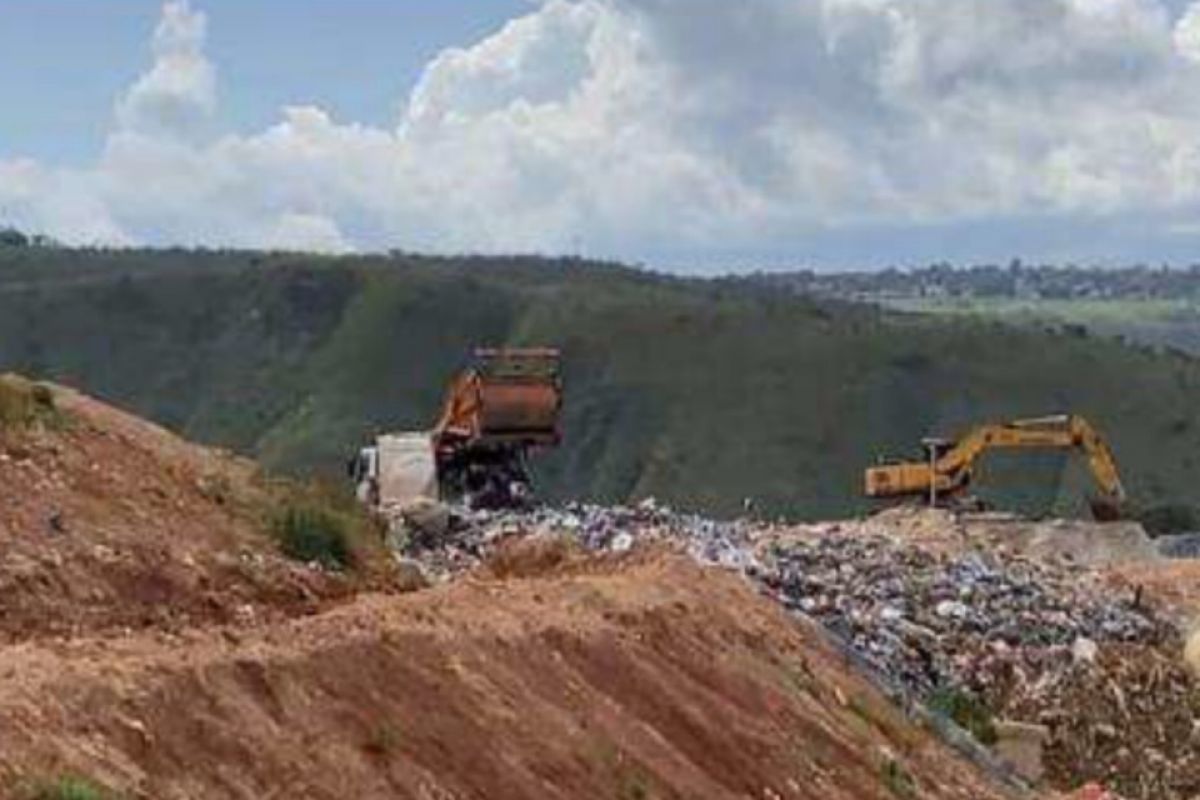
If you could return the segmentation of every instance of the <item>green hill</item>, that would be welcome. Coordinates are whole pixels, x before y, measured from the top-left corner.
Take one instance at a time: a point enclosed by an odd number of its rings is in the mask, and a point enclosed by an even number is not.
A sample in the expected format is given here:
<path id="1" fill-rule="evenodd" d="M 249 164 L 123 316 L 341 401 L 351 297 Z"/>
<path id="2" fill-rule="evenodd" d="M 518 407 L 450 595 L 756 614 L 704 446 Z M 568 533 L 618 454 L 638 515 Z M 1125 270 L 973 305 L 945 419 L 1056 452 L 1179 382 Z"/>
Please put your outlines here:
<path id="1" fill-rule="evenodd" d="M 1013 327 L 967 317 L 925 317 L 787 295 L 743 280 L 693 281 L 580 262 L 527 259 L 327 258 L 274 254 L 0 248 L 0 367 L 71 383 L 151 417 L 191 437 L 256 454 L 272 466 L 298 471 L 339 472 L 347 455 L 374 430 L 425 428 L 433 419 L 448 379 L 475 344 L 555 344 L 565 349 L 567 389 L 566 447 L 538 461 L 540 482 L 551 496 L 614 500 L 653 495 L 683 507 L 733 514 L 749 496 L 764 513 L 817 518 L 860 510 L 860 470 L 878 455 L 909 453 L 928 432 L 950 434 L 975 421 L 1070 410 L 1087 415 L 1110 436 L 1136 499 L 1148 504 L 1197 502 L 1193 476 L 1200 439 L 1200 364 L 1186 357 L 1127 348 L 1113 341 Z M 1063 469 L 1064 456 L 993 459 L 990 486 L 1005 500 L 1036 510 L 1067 504 L 1084 485 L 1079 469 Z"/>

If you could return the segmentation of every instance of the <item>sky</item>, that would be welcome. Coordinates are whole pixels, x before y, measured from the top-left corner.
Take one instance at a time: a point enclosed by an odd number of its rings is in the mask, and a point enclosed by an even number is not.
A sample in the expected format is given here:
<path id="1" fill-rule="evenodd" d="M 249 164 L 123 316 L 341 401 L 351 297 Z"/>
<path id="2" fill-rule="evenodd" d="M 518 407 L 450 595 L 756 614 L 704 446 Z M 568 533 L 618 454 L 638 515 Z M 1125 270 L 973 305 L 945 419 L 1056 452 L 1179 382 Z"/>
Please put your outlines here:
<path id="1" fill-rule="evenodd" d="M 398 249 L 447 253 L 565 253 L 625 260 L 686 272 L 1022 260 L 1108 264 L 1200 261 L 1200 5 L 1178 0 L 291 0 L 0 0 L 0 221 L 75 244 L 226 246 L 347 252 Z"/>

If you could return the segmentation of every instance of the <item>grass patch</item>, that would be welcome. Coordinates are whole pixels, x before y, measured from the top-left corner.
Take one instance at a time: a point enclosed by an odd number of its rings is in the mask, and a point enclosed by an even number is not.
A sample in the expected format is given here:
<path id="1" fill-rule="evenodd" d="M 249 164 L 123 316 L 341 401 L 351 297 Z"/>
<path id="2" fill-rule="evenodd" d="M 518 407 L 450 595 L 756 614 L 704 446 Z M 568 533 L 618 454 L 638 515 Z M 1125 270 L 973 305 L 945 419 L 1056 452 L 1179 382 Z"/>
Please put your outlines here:
<path id="1" fill-rule="evenodd" d="M 354 562 L 346 524 L 340 517 L 324 509 L 308 506 L 297 505 L 286 507 L 275 522 L 275 533 L 279 540 L 282 551 L 289 557 L 306 562 L 316 562 L 327 568 L 344 569 L 352 567 Z"/>
<path id="2" fill-rule="evenodd" d="M 275 483 L 269 493 L 272 500 L 270 515 L 270 528 L 282 551 L 288 557 L 308 563 L 318 563 L 327 569 L 344 570 L 364 568 L 383 552 L 383 532 L 376 521 L 371 518 L 344 487 L 317 481 L 305 483 L 283 480 Z"/>
<path id="3" fill-rule="evenodd" d="M 867 729 L 873 729 L 879 732 L 903 753 L 911 753 L 920 743 L 915 727 L 909 723 L 899 710 L 877 699 L 873 701 L 866 696 L 857 694 L 847 699 L 846 706 L 848 711 L 865 724 Z"/>
<path id="4" fill-rule="evenodd" d="M 612 742 L 606 740 L 595 743 L 593 758 L 612 779 L 614 796 L 619 800 L 648 800 L 657 796 L 652 775 L 638 762 L 631 758 Z"/>
<path id="5" fill-rule="evenodd" d="M 66 775 L 49 780 L 37 782 L 17 795 L 23 800 L 118 800 L 118 796 L 93 781 L 82 777 Z"/>
<path id="6" fill-rule="evenodd" d="M 967 731 L 983 745 L 990 746 L 996 744 L 997 738 L 993 714 L 979 698 L 970 692 L 954 689 L 942 689 L 935 693 L 928 702 L 929 710 L 948 718 Z"/>
<path id="7" fill-rule="evenodd" d="M 915 800 L 918 796 L 915 780 L 905 767 L 894 758 L 888 758 L 881 767 L 881 781 L 895 797 L 905 800 Z"/>
<path id="8" fill-rule="evenodd" d="M 48 386 L 28 381 L 14 375 L 1 375 L 0 380 L 0 430 L 20 430 L 39 426 L 50 427 L 59 427 L 65 419 L 62 412 L 57 408 L 53 392 Z"/>
<path id="9" fill-rule="evenodd" d="M 401 735 L 398 727 L 390 722 L 383 722 L 373 727 L 370 731 L 364 744 L 364 749 L 371 754 L 383 758 L 389 757 L 395 753 L 401 744 Z"/>
<path id="10" fill-rule="evenodd" d="M 617 789 L 619 800 L 647 800 L 652 796 L 647 779 L 639 771 L 623 775 Z"/>

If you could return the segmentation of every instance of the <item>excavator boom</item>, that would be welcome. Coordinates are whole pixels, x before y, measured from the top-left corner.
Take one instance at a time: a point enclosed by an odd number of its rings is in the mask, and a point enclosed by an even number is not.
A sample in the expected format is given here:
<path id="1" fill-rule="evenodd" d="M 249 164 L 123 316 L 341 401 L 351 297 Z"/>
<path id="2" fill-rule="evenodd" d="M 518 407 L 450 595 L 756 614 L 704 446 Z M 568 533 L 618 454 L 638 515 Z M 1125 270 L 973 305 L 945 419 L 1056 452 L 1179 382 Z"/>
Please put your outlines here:
<path id="1" fill-rule="evenodd" d="M 874 498 L 896 498 L 910 496 L 928 496 L 931 502 L 961 493 L 969 485 L 976 461 L 991 449 L 1057 449 L 1078 450 L 1084 454 L 1091 472 L 1102 493 L 1092 505 L 1097 516 L 1110 517 L 1116 515 L 1127 497 L 1111 450 L 1093 426 L 1080 416 L 1064 415 L 978 426 L 955 442 L 926 441 L 928 458 L 924 461 L 880 465 L 865 470 L 865 495 Z"/>

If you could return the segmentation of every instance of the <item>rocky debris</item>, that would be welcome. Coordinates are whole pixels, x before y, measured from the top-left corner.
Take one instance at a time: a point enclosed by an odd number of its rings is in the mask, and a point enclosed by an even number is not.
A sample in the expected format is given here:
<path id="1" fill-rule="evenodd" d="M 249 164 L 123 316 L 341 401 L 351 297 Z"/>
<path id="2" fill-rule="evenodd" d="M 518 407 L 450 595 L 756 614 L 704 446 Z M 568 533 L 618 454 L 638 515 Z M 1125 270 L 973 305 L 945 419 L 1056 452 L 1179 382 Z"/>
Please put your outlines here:
<path id="1" fill-rule="evenodd" d="M 1032 784 L 1042 781 L 1045 772 L 1044 755 L 1045 746 L 1050 734 L 1046 726 L 1028 723 L 1008 721 L 995 722 L 996 741 L 994 746 L 996 753 L 1008 763 L 1012 765 L 1021 777 Z"/>
<path id="2" fill-rule="evenodd" d="M 1123 800 L 1119 796 L 1109 791 L 1104 787 L 1095 783 L 1088 783 L 1069 795 L 1065 796 L 1063 800 Z"/>
<path id="3" fill-rule="evenodd" d="M 1200 689 L 1180 662 L 1153 648 L 1134 645 L 1114 645 L 1103 648 L 1095 663 L 1079 663 L 1063 653 L 1057 653 L 1034 680 L 1015 680 L 991 700 L 1012 715 L 1042 723 L 1049 731 L 1044 760 L 1048 780 L 1057 785 L 1076 785 L 1082 781 L 1096 781 L 1124 797 L 1151 800 L 1194 798 L 1200 791 Z"/>
<path id="4" fill-rule="evenodd" d="M 1200 680 L 1200 627 L 1197 627 L 1191 631 L 1186 641 L 1184 648 L 1183 656 L 1185 664 L 1191 672 L 1194 678 Z"/>

